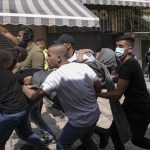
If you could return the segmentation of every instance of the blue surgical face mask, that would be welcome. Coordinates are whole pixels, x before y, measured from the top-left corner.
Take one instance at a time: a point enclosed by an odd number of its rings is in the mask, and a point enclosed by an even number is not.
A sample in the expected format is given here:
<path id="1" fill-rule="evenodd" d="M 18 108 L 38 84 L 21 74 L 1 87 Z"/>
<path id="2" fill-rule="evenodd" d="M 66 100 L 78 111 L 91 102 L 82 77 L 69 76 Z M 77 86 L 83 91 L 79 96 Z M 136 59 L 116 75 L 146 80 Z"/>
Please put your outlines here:
<path id="1" fill-rule="evenodd" d="M 116 57 L 120 58 L 124 55 L 125 51 L 124 48 L 122 48 L 116 47 L 115 54 Z"/>

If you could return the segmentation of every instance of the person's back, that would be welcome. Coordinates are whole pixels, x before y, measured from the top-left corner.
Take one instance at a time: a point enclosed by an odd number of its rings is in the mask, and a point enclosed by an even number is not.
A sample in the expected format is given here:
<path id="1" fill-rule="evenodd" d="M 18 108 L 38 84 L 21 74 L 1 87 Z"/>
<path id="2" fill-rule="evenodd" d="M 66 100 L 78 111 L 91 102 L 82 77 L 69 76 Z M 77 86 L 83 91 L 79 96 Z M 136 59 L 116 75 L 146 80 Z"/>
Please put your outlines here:
<path id="1" fill-rule="evenodd" d="M 22 110 L 27 109 L 28 104 L 27 103 L 26 98 L 25 98 L 20 85 L 17 79 L 11 71 L 7 70 L 1 70 L 0 73 L 0 90 L 1 88 L 0 94 L 1 92 L 0 101 L 0 112 L 5 113 L 15 113 Z"/>
<path id="2" fill-rule="evenodd" d="M 17 80 L 16 76 L 7 68 L 11 68 L 12 65 L 10 65 L 11 64 L 13 64 L 14 60 L 12 52 L 11 52 L 7 50 L 0 50 L 0 84 L 0 96 L 0 112 L 3 113 L 9 114 L 14 113 L 25 110 L 25 108 L 26 110 L 28 105 L 25 97 L 23 93 L 20 85 L 18 81 Z M 10 62 L 10 64 L 8 63 Z M 7 66 L 9 65 L 9 67 Z"/>
<path id="3" fill-rule="evenodd" d="M 56 93 L 57 93 L 63 108 L 69 119 L 72 125 L 83 127 L 81 126 L 89 126 L 98 119 L 100 114 L 98 105 L 96 99 L 95 93 L 93 85 L 93 81 L 90 72 L 91 74 L 91 69 L 88 65 L 84 64 L 74 63 L 70 63 L 65 65 L 64 65 L 49 75 L 43 84 L 51 80 L 50 85 L 54 80 L 58 89 L 57 87 Z M 58 78 L 54 78 L 54 76 L 56 77 Z"/>

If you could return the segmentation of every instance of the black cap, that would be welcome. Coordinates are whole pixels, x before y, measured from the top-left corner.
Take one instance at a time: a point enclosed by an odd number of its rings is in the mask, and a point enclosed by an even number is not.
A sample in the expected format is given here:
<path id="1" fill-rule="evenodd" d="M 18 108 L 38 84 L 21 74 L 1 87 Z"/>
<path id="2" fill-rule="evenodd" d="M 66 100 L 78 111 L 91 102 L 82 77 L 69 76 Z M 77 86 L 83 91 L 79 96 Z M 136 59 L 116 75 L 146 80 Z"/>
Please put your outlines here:
<path id="1" fill-rule="evenodd" d="M 71 35 L 67 34 L 64 34 L 60 35 L 58 39 L 55 41 L 52 42 L 56 44 L 58 43 L 62 43 L 60 44 L 65 43 L 69 43 L 74 44 L 74 39 Z"/>

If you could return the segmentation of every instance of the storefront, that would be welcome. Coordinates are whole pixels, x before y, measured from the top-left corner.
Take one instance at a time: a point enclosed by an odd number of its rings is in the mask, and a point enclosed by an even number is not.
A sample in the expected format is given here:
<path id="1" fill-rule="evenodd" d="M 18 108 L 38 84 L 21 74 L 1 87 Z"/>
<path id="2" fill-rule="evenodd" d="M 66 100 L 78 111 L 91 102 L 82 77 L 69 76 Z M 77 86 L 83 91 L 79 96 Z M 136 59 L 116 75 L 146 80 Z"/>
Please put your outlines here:
<path id="1" fill-rule="evenodd" d="M 116 37 L 121 34 L 128 34 L 134 37 L 135 37 L 135 45 L 134 52 L 142 66 L 142 63 L 144 68 L 144 57 L 146 52 L 150 46 L 150 40 L 149 36 L 150 28 L 150 0 L 99 0 L 80 0 L 86 7 L 92 11 L 95 15 L 99 17 L 100 21 L 100 25 L 99 32 L 105 35 L 110 35 L 113 39 L 110 41 L 115 41 L 114 37 Z"/>

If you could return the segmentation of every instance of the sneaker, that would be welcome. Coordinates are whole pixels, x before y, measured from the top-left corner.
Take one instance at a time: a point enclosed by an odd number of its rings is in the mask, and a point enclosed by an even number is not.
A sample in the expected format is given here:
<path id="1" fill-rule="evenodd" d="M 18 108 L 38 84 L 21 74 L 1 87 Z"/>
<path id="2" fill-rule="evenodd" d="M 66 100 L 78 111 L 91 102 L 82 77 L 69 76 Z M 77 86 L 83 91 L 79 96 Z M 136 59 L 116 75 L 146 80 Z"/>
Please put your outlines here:
<path id="1" fill-rule="evenodd" d="M 42 129 L 41 131 L 43 135 L 44 143 L 47 145 L 54 143 L 56 143 L 56 138 L 57 137 L 53 136 L 46 131 Z"/>
<path id="2" fill-rule="evenodd" d="M 47 145 L 56 143 L 57 142 L 55 138 L 54 137 L 51 139 L 44 139 L 44 143 Z"/>

